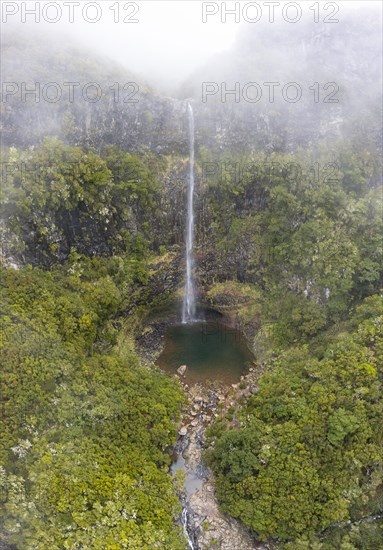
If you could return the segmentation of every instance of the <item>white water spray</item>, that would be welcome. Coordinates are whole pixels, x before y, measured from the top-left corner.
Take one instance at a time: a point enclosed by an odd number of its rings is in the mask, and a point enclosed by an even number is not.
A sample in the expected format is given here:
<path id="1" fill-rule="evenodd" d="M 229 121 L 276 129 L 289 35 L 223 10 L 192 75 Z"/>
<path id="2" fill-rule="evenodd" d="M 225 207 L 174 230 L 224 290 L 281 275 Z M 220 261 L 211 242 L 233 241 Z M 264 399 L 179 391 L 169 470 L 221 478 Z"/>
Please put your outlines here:
<path id="1" fill-rule="evenodd" d="M 195 183 L 194 178 L 194 115 L 192 107 L 188 103 L 189 133 L 189 180 L 188 185 L 187 208 L 186 241 L 186 279 L 183 303 L 182 318 L 182 323 L 191 323 L 195 321 L 195 300 L 194 277 L 193 273 L 194 263 L 193 249 L 194 239 L 194 187 Z"/>

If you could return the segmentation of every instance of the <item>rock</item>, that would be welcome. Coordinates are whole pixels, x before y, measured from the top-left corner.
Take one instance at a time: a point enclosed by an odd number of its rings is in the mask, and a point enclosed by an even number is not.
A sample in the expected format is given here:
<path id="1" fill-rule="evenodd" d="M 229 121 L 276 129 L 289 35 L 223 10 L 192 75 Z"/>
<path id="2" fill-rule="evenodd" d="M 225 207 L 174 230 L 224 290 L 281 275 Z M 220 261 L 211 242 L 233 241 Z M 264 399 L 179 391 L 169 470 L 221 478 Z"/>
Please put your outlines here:
<path id="1" fill-rule="evenodd" d="M 187 365 L 182 365 L 177 369 L 177 373 L 181 376 L 185 376 L 187 369 Z"/>
<path id="2" fill-rule="evenodd" d="M 191 422 L 191 426 L 195 427 L 196 426 L 199 424 L 199 421 L 196 419 Z"/>
<path id="3" fill-rule="evenodd" d="M 179 431 L 179 435 L 181 436 L 185 436 L 187 433 L 187 428 L 185 427 L 181 427 Z"/>

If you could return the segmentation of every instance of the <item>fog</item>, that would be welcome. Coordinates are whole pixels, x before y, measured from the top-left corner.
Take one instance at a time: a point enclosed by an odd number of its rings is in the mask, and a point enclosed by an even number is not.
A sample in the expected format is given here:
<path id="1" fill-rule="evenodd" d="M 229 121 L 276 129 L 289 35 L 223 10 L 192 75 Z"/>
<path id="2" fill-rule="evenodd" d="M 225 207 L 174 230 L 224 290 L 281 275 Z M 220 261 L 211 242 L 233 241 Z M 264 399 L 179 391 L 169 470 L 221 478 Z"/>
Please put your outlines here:
<path id="1" fill-rule="evenodd" d="M 40 35 L 46 33 L 52 35 L 55 41 L 81 44 L 114 60 L 159 89 L 171 92 L 199 67 L 210 62 L 218 54 L 230 50 L 241 27 L 251 27 L 255 30 L 270 18 L 270 6 L 263 2 L 203 2 L 199 0 L 183 0 L 179 2 L 166 0 L 142 0 L 138 2 L 103 2 L 2 2 L 3 33 L 14 32 L 16 26 L 23 32 L 34 30 Z M 320 1 L 321 17 L 330 14 L 323 11 L 326 5 L 338 6 L 337 16 L 341 22 L 342 12 L 359 10 L 361 18 L 371 6 L 378 7 L 378 2 L 346 1 L 328 3 Z M 289 3 L 301 5 L 302 18 L 296 23 L 286 23 L 291 34 L 295 33 L 297 24 L 314 19 L 314 2 Z M 281 2 L 274 5 L 275 23 L 283 21 L 282 11 L 287 2 Z M 294 17 L 294 6 L 289 10 L 289 17 Z M 229 13 L 237 8 L 237 15 Z M 254 24 L 248 20 L 259 18 Z"/>
<path id="2" fill-rule="evenodd" d="M 57 40 L 80 44 L 111 58 L 142 78 L 162 89 L 169 90 L 180 84 L 184 80 L 199 66 L 219 53 L 232 46 L 238 27 L 234 20 L 222 24 L 218 18 L 202 24 L 202 1 L 154 1 L 150 0 L 136 3 L 138 10 L 137 14 L 132 2 L 120 2 L 120 7 L 117 12 L 116 2 L 104 1 L 97 3 L 102 9 L 101 17 L 98 22 L 90 23 L 85 21 L 79 6 L 78 12 L 74 10 L 73 24 L 68 21 L 70 12 L 64 9 L 60 20 L 53 24 L 43 20 L 43 8 L 50 2 L 39 2 L 40 21 L 36 23 L 33 15 L 24 14 L 25 23 L 21 23 L 21 10 L 14 15 L 7 15 L 8 22 L 2 27 L 5 33 L 17 30 L 42 33 L 52 36 Z M 55 19 L 55 10 L 51 8 L 44 13 L 50 18 Z M 89 18 L 96 16 L 96 11 L 88 10 Z"/>

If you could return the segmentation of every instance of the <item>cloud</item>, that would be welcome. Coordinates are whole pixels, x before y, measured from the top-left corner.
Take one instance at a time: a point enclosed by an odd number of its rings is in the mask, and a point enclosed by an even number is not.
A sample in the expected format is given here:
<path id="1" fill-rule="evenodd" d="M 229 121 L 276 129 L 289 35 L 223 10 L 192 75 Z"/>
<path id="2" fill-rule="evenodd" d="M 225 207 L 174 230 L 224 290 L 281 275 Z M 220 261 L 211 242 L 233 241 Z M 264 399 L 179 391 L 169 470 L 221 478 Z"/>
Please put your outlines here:
<path id="1" fill-rule="evenodd" d="M 204 2 L 200 0 L 140 0 L 136 2 L 100 0 L 96 1 L 55 1 L 25 2 L 2 2 L 3 19 L 6 14 L 7 25 L 19 22 L 24 15 L 24 27 L 37 27 L 39 31 L 53 33 L 54 39 L 72 42 L 79 42 L 113 59 L 154 85 L 169 92 L 178 86 L 200 66 L 209 62 L 219 53 L 230 49 L 241 25 L 253 27 L 256 33 L 258 26 L 268 22 L 270 9 L 265 2 L 252 2 L 244 0 L 240 2 Z M 361 9 L 361 13 L 377 2 L 347 1 L 317 3 L 320 7 L 320 17 L 331 14 L 328 7 L 324 13 L 325 5 L 337 6 L 339 18 L 344 10 Z M 303 14 L 302 20 L 312 20 L 314 30 L 314 10 L 309 8 L 314 4 L 307 2 L 287 2 L 299 5 Z M 286 3 L 281 0 L 275 7 L 275 18 L 280 20 L 285 12 L 294 17 L 294 7 L 283 13 Z M 40 21 L 36 23 L 36 15 L 30 12 L 36 7 Z M 289 28 L 293 34 L 297 26 L 291 24 Z M 203 7 L 208 14 L 203 22 Z M 239 17 L 233 14 L 233 10 L 239 12 Z M 259 16 L 259 22 L 251 23 L 255 19 Z"/>

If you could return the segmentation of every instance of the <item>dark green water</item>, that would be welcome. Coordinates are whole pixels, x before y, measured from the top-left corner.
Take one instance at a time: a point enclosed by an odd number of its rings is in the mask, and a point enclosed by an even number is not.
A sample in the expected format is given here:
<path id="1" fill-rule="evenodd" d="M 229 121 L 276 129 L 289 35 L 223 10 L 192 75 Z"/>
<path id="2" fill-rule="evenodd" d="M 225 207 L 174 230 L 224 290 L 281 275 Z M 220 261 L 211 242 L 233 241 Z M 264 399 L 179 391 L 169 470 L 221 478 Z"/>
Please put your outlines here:
<path id="1" fill-rule="evenodd" d="M 190 383 L 209 380 L 218 380 L 230 383 L 238 381 L 241 375 L 245 373 L 254 358 L 247 346 L 240 332 L 214 321 L 215 322 L 197 323 L 186 325 L 178 325 L 170 328 L 166 334 L 164 350 L 156 363 L 163 369 L 174 374 L 181 365 L 187 365 L 186 381 Z"/>

